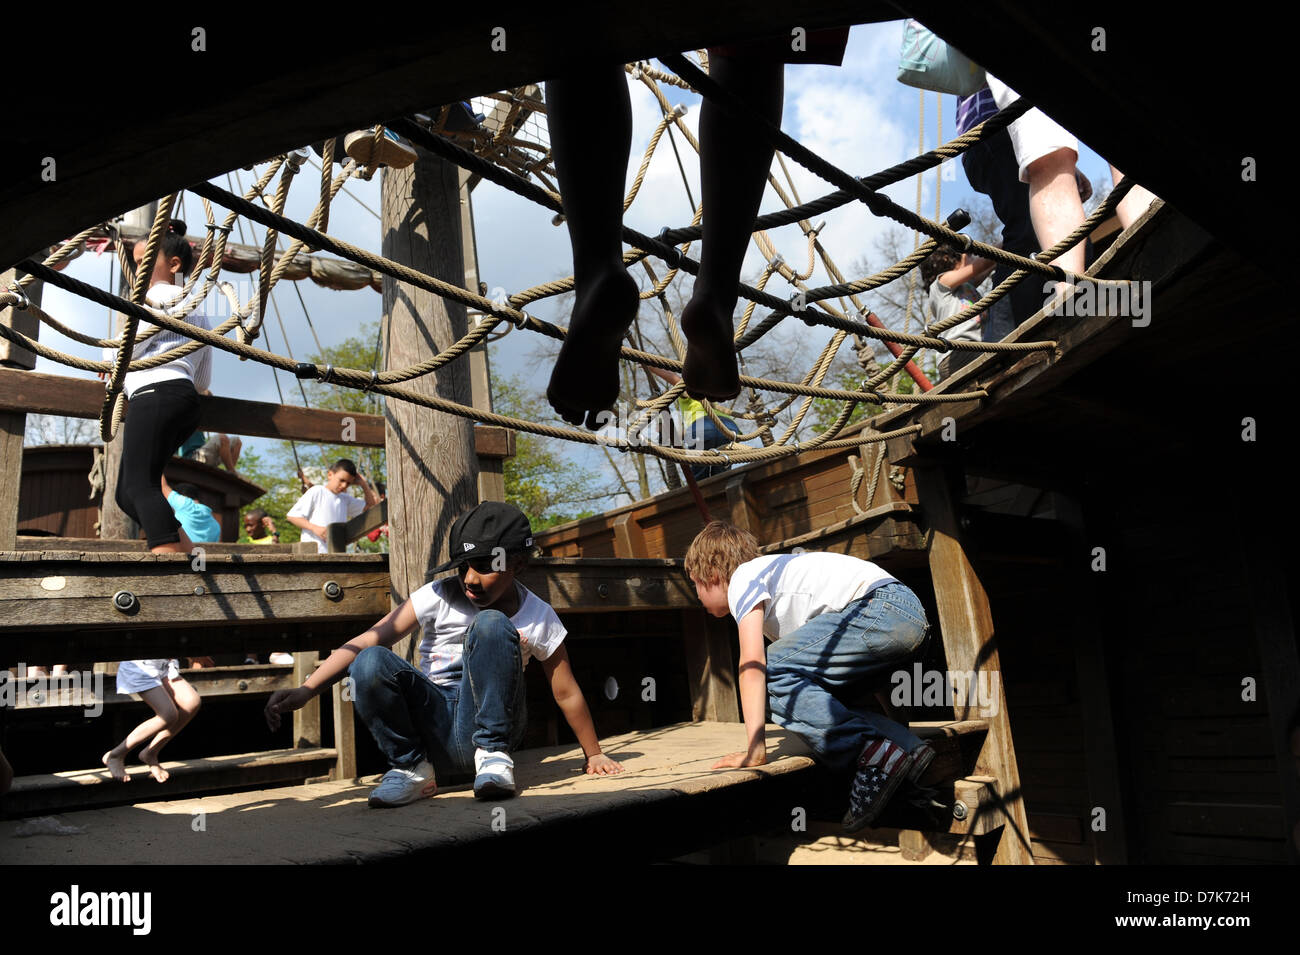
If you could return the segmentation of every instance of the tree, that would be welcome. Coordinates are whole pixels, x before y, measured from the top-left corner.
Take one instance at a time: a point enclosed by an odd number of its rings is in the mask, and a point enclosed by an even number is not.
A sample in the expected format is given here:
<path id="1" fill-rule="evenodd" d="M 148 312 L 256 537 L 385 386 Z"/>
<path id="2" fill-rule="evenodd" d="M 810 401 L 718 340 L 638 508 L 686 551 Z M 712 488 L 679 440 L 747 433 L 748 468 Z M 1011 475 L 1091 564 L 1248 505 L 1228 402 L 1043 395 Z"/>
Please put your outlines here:
<path id="1" fill-rule="evenodd" d="M 300 531 L 283 517 L 303 493 L 296 474 L 299 464 L 320 476 L 320 470 L 342 457 L 354 460 L 370 484 L 385 481 L 385 453 L 383 447 L 373 448 L 342 444 L 313 444 L 283 440 L 274 443 L 265 460 L 248 450 L 241 455 L 239 470 L 269 491 L 252 506 L 264 509 L 277 521 L 283 543 L 300 540 Z M 322 365 L 366 369 L 377 367 L 378 345 L 378 322 L 361 324 L 357 335 L 308 356 L 307 361 Z M 312 380 L 303 384 L 308 406 L 356 414 L 383 414 L 383 397 L 376 394 Z M 363 538 L 355 543 L 361 551 L 378 552 L 382 546 Z"/>
<path id="2" fill-rule="evenodd" d="M 101 444 L 97 419 L 84 419 L 42 414 L 29 414 L 26 418 L 26 427 L 24 437 L 24 445 L 29 447 L 49 445 Z"/>
<path id="3" fill-rule="evenodd" d="M 609 482 L 603 483 L 583 471 L 566 456 L 562 440 L 518 432 L 515 456 L 505 460 L 503 469 L 507 500 L 525 513 L 536 531 L 596 513 L 591 505 L 608 499 L 616 490 Z M 541 398 L 529 391 L 518 377 L 493 375 L 493 408 L 497 413 L 526 420 L 537 421 L 548 417 L 549 408 Z"/>

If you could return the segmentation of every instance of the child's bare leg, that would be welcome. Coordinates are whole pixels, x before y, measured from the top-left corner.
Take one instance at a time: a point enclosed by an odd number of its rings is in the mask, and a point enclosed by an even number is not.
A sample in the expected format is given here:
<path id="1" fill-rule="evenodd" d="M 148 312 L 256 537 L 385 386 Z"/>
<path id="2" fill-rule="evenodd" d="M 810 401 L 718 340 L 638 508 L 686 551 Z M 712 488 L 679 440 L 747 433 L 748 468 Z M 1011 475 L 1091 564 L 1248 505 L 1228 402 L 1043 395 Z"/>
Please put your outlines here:
<path id="1" fill-rule="evenodd" d="M 1140 216 L 1144 214 L 1156 197 L 1146 188 L 1135 183 L 1128 193 L 1115 209 L 1117 217 L 1123 230 L 1128 229 Z M 1125 176 L 1111 163 L 1110 168 L 1113 186 L 1118 186 Z"/>
<path id="2" fill-rule="evenodd" d="M 179 538 L 178 542 L 160 544 L 151 548 L 151 553 L 190 553 L 194 545 L 183 528 L 178 528 Z"/>
<path id="3" fill-rule="evenodd" d="M 237 437 L 232 439 L 223 433 L 220 437 L 220 457 L 227 470 L 232 474 L 237 474 L 236 467 L 242 448 L 242 440 Z"/>
<path id="4" fill-rule="evenodd" d="M 165 782 L 169 777 L 169 773 L 160 765 L 160 753 L 163 747 L 181 731 L 193 718 L 201 706 L 201 697 L 186 680 L 178 679 L 164 683 L 161 689 L 168 692 L 176 717 L 154 735 L 148 746 L 140 751 L 140 760 L 149 767 L 151 773 L 158 782 Z"/>
<path id="5" fill-rule="evenodd" d="M 1035 233 L 1042 248 L 1048 249 L 1067 236 L 1084 221 L 1085 216 L 1075 177 L 1076 151 L 1062 147 L 1028 164 L 1026 171 L 1029 182 L 1029 207 Z M 1053 263 L 1075 274 L 1084 273 L 1084 244 L 1080 242 L 1056 258 Z"/>
<path id="6" fill-rule="evenodd" d="M 581 79 L 569 77 L 548 81 L 546 93 L 550 139 L 573 252 L 575 283 L 575 300 L 567 336 L 554 366 L 547 392 L 548 401 L 565 421 L 595 428 L 597 413 L 613 406 L 619 390 L 618 359 L 624 335 L 635 317 L 639 300 L 638 286 L 622 264 L 621 228 L 624 187 L 632 130 L 630 103 L 622 66 L 608 66 L 585 73 Z M 592 136 L 594 122 L 600 129 Z"/>
<path id="7" fill-rule="evenodd" d="M 700 264 L 691 299 L 682 311 L 682 326 L 689 342 L 683 375 L 688 393 L 694 397 L 723 400 L 735 397 L 740 389 L 734 342 L 733 314 L 741 268 L 772 162 L 774 148 L 754 133 L 747 122 L 730 117 L 706 97 L 701 107 L 700 121 L 703 234 Z M 710 74 L 720 85 L 745 101 L 771 122 L 779 126 L 782 113 L 784 65 L 766 58 L 710 56 Z"/>
<path id="8" fill-rule="evenodd" d="M 144 721 L 131 731 L 123 742 L 103 755 L 102 761 L 114 779 L 124 782 L 129 781 L 124 764 L 125 758 L 132 749 L 157 735 L 177 718 L 177 709 L 164 685 L 140 693 L 141 698 L 154 710 L 155 716 Z"/>

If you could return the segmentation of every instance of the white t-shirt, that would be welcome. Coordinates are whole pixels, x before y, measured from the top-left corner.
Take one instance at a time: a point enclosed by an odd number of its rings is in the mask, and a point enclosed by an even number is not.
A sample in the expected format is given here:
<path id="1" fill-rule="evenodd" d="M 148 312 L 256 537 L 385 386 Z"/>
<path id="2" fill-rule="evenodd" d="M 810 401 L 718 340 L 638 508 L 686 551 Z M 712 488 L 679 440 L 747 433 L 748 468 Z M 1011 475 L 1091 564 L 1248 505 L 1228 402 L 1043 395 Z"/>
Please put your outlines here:
<path id="1" fill-rule="evenodd" d="M 898 581 L 875 564 L 842 554 L 810 553 L 762 556 L 741 565 L 732 575 L 728 589 L 728 603 L 732 614 L 738 622 L 762 601 L 766 601 L 763 613 L 763 633 L 773 641 L 788 635 L 819 614 L 841 610 L 853 601 L 868 595 L 880 585 Z"/>
<path id="2" fill-rule="evenodd" d="M 418 650 L 418 667 L 433 683 L 458 684 L 462 677 L 464 638 L 479 609 L 468 600 L 458 577 L 449 577 L 424 585 L 409 597 L 424 632 Z M 509 620 L 519 633 L 524 667 L 532 657 L 544 661 L 559 648 L 567 632 L 552 607 L 521 584 L 516 583 L 520 599 L 519 608 Z"/>
<path id="3" fill-rule="evenodd" d="M 141 387 L 163 381 L 186 378 L 193 382 L 196 390 L 201 393 L 210 387 L 211 347 L 205 345 L 187 355 L 152 369 L 128 373 L 123 381 L 124 391 L 129 400 Z M 132 361 L 162 354 L 192 340 L 178 333 L 164 329 L 134 347 L 132 353 Z M 163 310 L 179 303 L 184 288 L 169 284 L 153 285 L 146 293 L 145 300 L 147 305 Z M 206 301 L 197 306 L 185 319 L 189 324 L 209 330 L 213 327 L 205 311 Z M 138 323 L 137 336 L 153 330 L 157 327 L 143 320 Z M 112 362 L 117 350 L 105 348 L 103 352 L 103 360 Z"/>
<path id="4" fill-rule="evenodd" d="M 288 513 L 288 517 L 302 517 L 314 524 L 325 526 L 329 524 L 346 522 L 366 509 L 365 501 L 345 491 L 336 494 L 323 485 L 313 485 L 298 501 Z M 328 553 L 328 546 L 325 540 L 304 528 L 301 539 L 316 542 L 320 553 Z"/>

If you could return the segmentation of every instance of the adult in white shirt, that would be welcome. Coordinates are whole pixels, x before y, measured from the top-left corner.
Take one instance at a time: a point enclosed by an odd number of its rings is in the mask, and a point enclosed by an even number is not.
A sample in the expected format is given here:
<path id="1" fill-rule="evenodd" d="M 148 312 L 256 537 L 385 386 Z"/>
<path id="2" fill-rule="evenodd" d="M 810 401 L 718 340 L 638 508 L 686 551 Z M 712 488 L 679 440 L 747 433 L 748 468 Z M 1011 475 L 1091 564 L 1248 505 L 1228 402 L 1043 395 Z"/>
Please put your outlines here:
<path id="1" fill-rule="evenodd" d="M 287 520 L 302 530 L 302 539 L 316 542 L 319 554 L 328 552 L 328 524 L 346 522 L 378 502 L 378 497 L 350 459 L 339 459 L 330 467 L 324 484 L 311 486 L 287 514 Z M 354 483 L 364 492 L 364 500 L 347 492 Z"/>

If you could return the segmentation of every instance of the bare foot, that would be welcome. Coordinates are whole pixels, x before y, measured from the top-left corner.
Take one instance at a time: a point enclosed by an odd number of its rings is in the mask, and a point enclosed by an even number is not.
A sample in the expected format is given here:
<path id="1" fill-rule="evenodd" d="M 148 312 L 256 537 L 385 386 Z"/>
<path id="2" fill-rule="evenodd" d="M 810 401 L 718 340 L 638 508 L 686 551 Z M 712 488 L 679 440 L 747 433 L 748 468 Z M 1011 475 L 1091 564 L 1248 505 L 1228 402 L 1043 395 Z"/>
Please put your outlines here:
<path id="1" fill-rule="evenodd" d="M 567 336 L 554 366 L 547 392 L 548 401 L 560 416 L 570 424 L 581 425 L 585 418 L 588 428 L 596 430 L 598 413 L 612 407 L 618 398 L 619 385 L 618 359 L 625 332 L 635 317 L 639 303 L 639 292 L 635 281 L 622 267 L 604 273 L 578 291 Z"/>
<path id="2" fill-rule="evenodd" d="M 694 399 L 731 400 L 740 394 L 739 374 L 734 344 L 734 331 L 731 313 L 720 309 L 705 296 L 697 292 L 683 309 L 681 323 L 689 344 L 684 363 L 683 377 L 688 395 Z"/>
<path id="3" fill-rule="evenodd" d="M 130 779 L 126 772 L 124 764 L 124 756 L 115 756 L 112 750 L 104 754 L 101 760 L 103 764 L 109 771 L 113 779 L 122 782 L 129 782 Z"/>
<path id="4" fill-rule="evenodd" d="M 148 768 L 154 779 L 159 783 L 163 783 L 167 781 L 169 777 L 169 772 L 162 767 L 155 752 L 149 749 L 140 750 L 140 759 Z"/>

